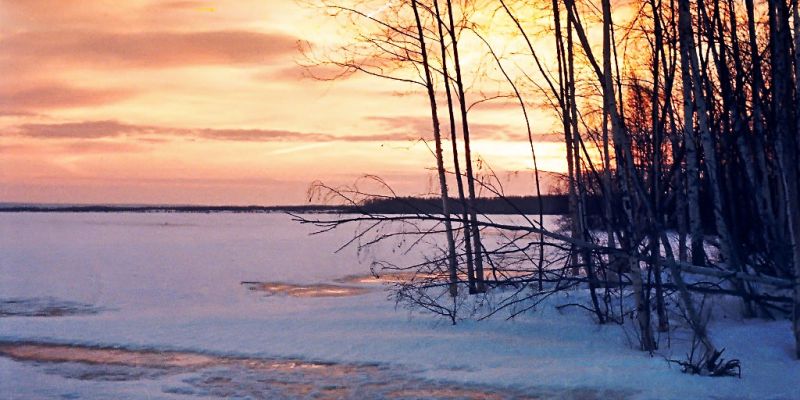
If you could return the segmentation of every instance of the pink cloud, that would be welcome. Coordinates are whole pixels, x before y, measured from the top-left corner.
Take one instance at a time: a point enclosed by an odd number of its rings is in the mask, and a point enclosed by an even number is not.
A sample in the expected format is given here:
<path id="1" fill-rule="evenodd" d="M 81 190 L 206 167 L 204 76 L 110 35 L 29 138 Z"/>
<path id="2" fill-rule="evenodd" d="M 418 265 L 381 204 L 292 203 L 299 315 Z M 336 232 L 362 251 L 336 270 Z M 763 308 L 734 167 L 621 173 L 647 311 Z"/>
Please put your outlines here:
<path id="1" fill-rule="evenodd" d="M 107 121 L 88 121 L 71 123 L 51 124 L 24 124 L 17 127 L 16 134 L 20 136 L 48 139 L 92 139 L 116 137 L 128 134 L 151 134 L 156 132 L 154 128 L 150 127 L 132 125 L 109 120 Z"/>
<path id="2" fill-rule="evenodd" d="M 15 110 L 14 114 L 29 114 L 27 110 L 35 110 L 59 108 L 69 108 L 100 105 L 119 101 L 133 96 L 135 91 L 127 89 L 94 89 L 77 87 L 58 83 L 40 83 L 29 87 L 15 88 L 5 85 L 0 89 L 0 107 L 6 110 Z"/>
<path id="3" fill-rule="evenodd" d="M 210 140 L 233 141 L 262 142 L 288 142 L 292 141 L 319 142 L 345 141 L 356 142 L 378 142 L 415 140 L 415 137 L 394 133 L 367 134 L 359 135 L 337 135 L 326 133 L 303 132 L 275 129 L 227 129 L 205 128 L 185 128 L 130 124 L 113 120 L 103 120 L 101 121 L 87 121 L 51 124 L 32 123 L 19 125 L 11 130 L 12 134 L 23 137 L 42 139 L 97 139 L 123 137 L 134 137 L 138 140 L 149 143 L 155 140 L 161 140 L 167 136 L 175 136 Z"/>
<path id="4" fill-rule="evenodd" d="M 242 30 L 226 30 L 222 31 L 113 33 L 96 31 L 66 31 L 26 32 L 8 35 L 0 39 L 0 53 L 11 70 L 20 69 L 32 64 L 53 63 L 72 65 L 87 65 L 93 67 L 147 67 L 154 68 L 190 65 L 218 65 L 263 64 L 291 54 L 297 49 L 296 38 L 281 33 L 264 33 Z"/>

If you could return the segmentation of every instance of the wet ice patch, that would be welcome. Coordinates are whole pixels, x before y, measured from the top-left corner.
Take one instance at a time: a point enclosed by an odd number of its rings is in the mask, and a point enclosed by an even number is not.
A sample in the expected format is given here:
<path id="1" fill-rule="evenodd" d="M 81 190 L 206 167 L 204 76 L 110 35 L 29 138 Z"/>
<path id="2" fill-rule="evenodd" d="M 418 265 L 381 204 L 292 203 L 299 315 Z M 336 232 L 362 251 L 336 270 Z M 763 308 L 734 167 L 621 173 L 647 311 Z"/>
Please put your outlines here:
<path id="1" fill-rule="evenodd" d="M 388 272 L 386 273 L 381 273 L 354 275 L 350 275 L 334 280 L 339 283 L 354 284 L 403 283 L 434 279 L 436 275 L 411 272 Z"/>
<path id="2" fill-rule="evenodd" d="M 0 356 L 5 356 L 20 361 L 53 362 L 74 362 L 92 364 L 102 364 L 168 368 L 166 367 L 186 368 L 206 366 L 215 362 L 214 357 L 191 353 L 160 351 L 136 351 L 118 348 L 90 347 L 52 344 L 0 342 Z"/>
<path id="3" fill-rule="evenodd" d="M 98 348 L 62 345 L 27 343 L 0 343 L 0 355 L 22 362 L 27 362 L 40 366 L 45 373 L 71 379 L 90 381 L 133 381 L 145 379 L 158 379 L 165 376 L 197 370 L 213 363 L 213 358 L 197 354 L 172 352 L 139 351 L 111 348 Z"/>
<path id="4" fill-rule="evenodd" d="M 98 314 L 105 309 L 89 304 L 72 301 L 64 300 L 52 297 L 33 297 L 31 298 L 0 298 L 0 317 L 53 317 Z"/>
<path id="5" fill-rule="evenodd" d="M 174 374 L 180 372 L 172 368 L 164 368 L 144 366 L 115 365 L 111 364 L 97 364 L 78 362 L 57 362 L 55 363 L 41 363 L 44 373 L 51 375 L 55 375 L 70 379 L 89 381 L 109 381 L 113 382 L 126 381 L 135 381 L 145 379 L 158 379 L 167 375 Z"/>
<path id="6" fill-rule="evenodd" d="M 162 383 L 161 391 L 168 394 L 225 398 L 316 399 L 362 399 L 367 398 L 400 399 L 486 399 L 501 400 L 542 398 L 538 395 L 506 389 L 428 381 L 415 376 L 403 369 L 377 364 L 353 364 L 319 363 L 298 360 L 230 357 L 171 351 L 148 351 L 111 348 L 32 343 L 0 342 L 0 355 L 41 368 L 45 373 L 75 380 L 114 382 L 153 380 Z M 615 397 L 580 397 L 573 398 L 588 399 L 611 399 Z M 176 380 L 166 378 L 172 375 Z M 544 398 L 565 398 L 548 396 Z"/>
<path id="7" fill-rule="evenodd" d="M 331 284 L 309 284 L 305 285 L 274 282 L 242 282 L 242 284 L 250 290 L 264 293 L 268 295 L 284 295 L 294 297 L 342 297 L 362 295 L 373 290 L 369 288 Z"/>
<path id="8" fill-rule="evenodd" d="M 378 398 L 391 400 L 424 398 L 433 400 L 456 399 L 468 400 L 473 399 L 519 400 L 539 398 L 513 391 L 490 388 L 482 388 L 423 380 L 406 373 L 402 370 L 380 365 L 325 364 L 301 362 L 247 360 L 203 370 L 183 380 L 183 386 L 174 386 L 163 390 L 168 393 L 219 398 L 312 399 L 361 399 Z"/>

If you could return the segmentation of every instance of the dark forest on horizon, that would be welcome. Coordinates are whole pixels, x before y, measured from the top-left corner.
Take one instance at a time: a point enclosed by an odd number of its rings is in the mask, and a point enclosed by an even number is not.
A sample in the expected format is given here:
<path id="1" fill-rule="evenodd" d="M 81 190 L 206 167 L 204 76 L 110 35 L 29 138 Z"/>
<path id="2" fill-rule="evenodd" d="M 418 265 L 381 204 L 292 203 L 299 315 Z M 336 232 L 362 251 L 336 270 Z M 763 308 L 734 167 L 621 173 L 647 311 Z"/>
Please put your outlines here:
<path id="1" fill-rule="evenodd" d="M 417 197 L 409 196 L 393 198 L 371 198 L 358 205 L 330 205 L 320 204 L 267 206 L 253 205 L 242 206 L 228 205 L 104 205 L 14 204 L 0 205 L 0 212 L 54 212 L 141 213 L 273 213 L 285 212 L 290 213 L 364 213 L 379 214 L 438 214 L 442 212 L 441 198 L 435 197 Z M 513 196 L 511 197 L 476 198 L 476 208 L 483 214 L 493 215 L 508 214 L 539 214 L 539 199 L 535 196 Z M 546 215 L 563 215 L 568 213 L 568 195 L 542 195 L 542 212 Z M 600 212 L 601 198 L 588 198 L 590 212 Z M 461 212 L 458 208 L 460 204 L 454 200 L 455 212 Z"/>

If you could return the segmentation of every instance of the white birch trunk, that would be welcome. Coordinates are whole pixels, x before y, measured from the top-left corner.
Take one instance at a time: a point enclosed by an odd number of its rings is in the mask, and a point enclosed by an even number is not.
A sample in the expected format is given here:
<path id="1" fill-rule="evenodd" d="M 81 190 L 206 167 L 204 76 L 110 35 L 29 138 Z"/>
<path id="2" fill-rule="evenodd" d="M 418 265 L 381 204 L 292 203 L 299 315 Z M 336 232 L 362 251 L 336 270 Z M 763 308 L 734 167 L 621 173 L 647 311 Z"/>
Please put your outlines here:
<path id="1" fill-rule="evenodd" d="M 450 294 L 454 299 L 457 295 L 457 284 L 458 280 L 457 271 L 455 243 L 452 228 L 445 169 L 444 167 L 440 125 L 439 121 L 434 87 L 427 51 L 424 32 L 418 9 L 418 4 L 416 0 L 412 0 L 412 8 L 413 8 L 422 57 L 426 88 L 427 90 L 429 99 L 435 144 L 435 154 L 441 194 L 444 219 L 445 230 L 448 248 L 448 268 L 450 284 L 449 287 Z"/>

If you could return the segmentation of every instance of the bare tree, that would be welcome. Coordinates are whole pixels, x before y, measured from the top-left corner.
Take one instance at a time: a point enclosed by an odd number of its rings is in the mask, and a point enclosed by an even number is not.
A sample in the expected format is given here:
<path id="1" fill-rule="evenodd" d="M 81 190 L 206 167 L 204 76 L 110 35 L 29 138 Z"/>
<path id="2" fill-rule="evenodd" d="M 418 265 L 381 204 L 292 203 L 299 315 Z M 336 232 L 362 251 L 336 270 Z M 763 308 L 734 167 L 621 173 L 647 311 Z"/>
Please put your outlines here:
<path id="1" fill-rule="evenodd" d="M 639 9 L 630 19 L 616 22 L 611 0 L 548 0 L 536 4 L 547 13 L 547 22 L 530 16 L 530 3 L 516 0 L 489 0 L 481 3 L 446 0 L 405 0 L 388 4 L 380 13 L 368 13 L 350 5 L 332 8 L 370 27 L 356 34 L 358 45 L 344 46 L 336 66 L 425 88 L 433 133 L 441 212 L 399 216 L 365 213 L 362 218 L 303 220 L 328 229 L 346 223 L 371 221 L 375 224 L 402 222 L 414 227 L 403 234 L 422 237 L 442 234 L 446 239 L 440 254 L 419 265 L 389 268 L 414 271 L 428 278 L 398 285 L 399 299 L 455 321 L 456 309 L 472 303 L 472 314 L 481 319 L 508 309 L 513 316 L 539 304 L 550 294 L 579 287 L 588 288 L 585 307 L 599 322 L 620 321 L 632 315 L 642 350 L 653 351 L 662 343 L 653 331 L 651 314 L 657 314 L 659 332 L 670 331 L 669 310 L 676 303 L 702 349 L 703 365 L 692 365 L 694 373 L 729 374 L 731 365 L 723 365 L 706 324 L 704 305 L 695 299 L 698 294 L 741 298 L 748 316 L 791 317 L 800 357 L 800 217 L 798 199 L 800 113 L 792 106 L 800 96 L 800 25 L 796 0 L 770 0 L 764 4 L 729 0 L 643 0 L 629 4 Z M 503 190 L 476 177 L 469 100 L 484 101 L 480 85 L 488 82 L 505 87 L 507 97 L 516 99 L 527 129 L 540 203 L 538 224 L 519 212 L 520 223 L 498 223 L 480 209 L 479 191 L 503 198 Z M 544 226 L 528 98 L 551 107 L 563 132 L 570 225 L 567 234 Z M 439 114 L 445 101 L 458 202 L 453 204 L 447 193 L 448 173 Z M 480 39 L 483 64 L 494 76 L 463 70 L 464 35 Z M 510 38 L 507 53 L 492 47 L 488 32 L 510 28 L 520 35 Z M 360 207 L 351 197 L 370 197 L 357 189 L 333 191 Z M 556 49 L 552 63 L 541 56 L 537 40 Z M 473 10 L 494 8 L 497 12 L 477 19 Z M 371 246 L 394 234 L 383 233 L 365 242 Z M 459 217 L 452 218 L 452 204 L 462 205 Z M 458 285 L 465 285 L 472 296 L 459 296 Z M 464 233 L 460 239 L 452 223 L 459 221 Z M 365 238 L 374 225 L 369 225 L 355 236 Z M 677 229 L 677 255 L 671 229 Z M 588 32 L 602 32 L 602 41 Z"/>

